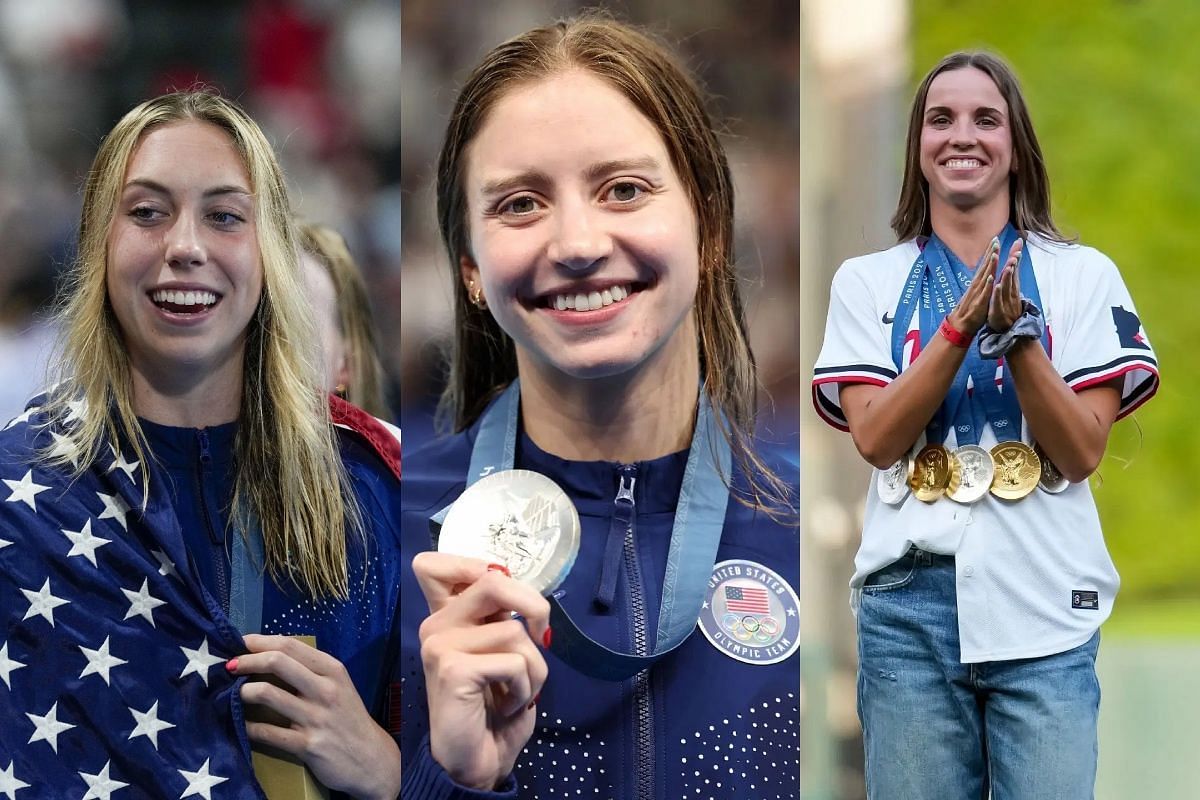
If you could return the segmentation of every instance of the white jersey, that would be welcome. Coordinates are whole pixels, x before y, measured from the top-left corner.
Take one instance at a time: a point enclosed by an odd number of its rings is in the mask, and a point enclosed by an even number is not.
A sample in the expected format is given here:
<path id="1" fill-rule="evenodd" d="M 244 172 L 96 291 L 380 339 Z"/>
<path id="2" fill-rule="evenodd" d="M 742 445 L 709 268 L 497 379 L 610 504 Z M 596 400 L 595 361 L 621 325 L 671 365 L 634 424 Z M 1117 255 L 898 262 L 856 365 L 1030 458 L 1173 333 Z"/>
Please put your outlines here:
<path id="1" fill-rule="evenodd" d="M 911 546 L 956 557 L 958 614 L 962 662 L 967 663 L 1035 657 L 1065 651 L 1086 642 L 1109 614 L 1120 582 L 1106 547 L 1088 482 L 1073 484 L 1056 496 L 1038 489 L 1019 501 L 1002 501 L 989 494 L 970 506 L 943 499 L 927 505 L 909 494 L 898 506 L 881 502 L 874 471 L 868 493 L 863 534 L 851 584 L 853 606 L 867 576 L 902 556 Z M 1048 330 L 1051 362 L 1070 387 L 1077 391 L 1122 376 L 1120 419 L 1154 395 L 1159 383 L 1156 359 L 1119 272 L 1110 259 L 1091 247 L 1055 244 L 1031 235 L 1027 241 Z M 884 251 L 846 261 L 834 276 L 824 342 L 814 371 L 813 398 L 817 413 L 832 426 L 848 431 L 840 400 L 840 386 L 864 382 L 886 387 L 898 374 L 892 355 L 892 322 L 900 295 L 920 248 L 911 240 Z M 913 315 L 902 363 L 909 365 L 920 351 L 919 315 Z M 997 442 L 989 425 L 978 443 L 988 449 Z M 947 447 L 956 445 L 952 425 Z"/>

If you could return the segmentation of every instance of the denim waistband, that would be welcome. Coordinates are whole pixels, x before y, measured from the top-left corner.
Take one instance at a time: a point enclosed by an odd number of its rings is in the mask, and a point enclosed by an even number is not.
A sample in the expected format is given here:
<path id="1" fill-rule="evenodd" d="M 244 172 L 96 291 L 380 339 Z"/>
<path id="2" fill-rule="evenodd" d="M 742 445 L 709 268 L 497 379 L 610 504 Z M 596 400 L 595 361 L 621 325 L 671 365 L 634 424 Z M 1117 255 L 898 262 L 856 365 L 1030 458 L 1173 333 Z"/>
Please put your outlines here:
<path id="1" fill-rule="evenodd" d="M 929 566 L 944 564 L 954 565 L 956 556 L 939 554 L 923 550 L 913 545 L 905 555 L 914 557 L 916 565 Z"/>

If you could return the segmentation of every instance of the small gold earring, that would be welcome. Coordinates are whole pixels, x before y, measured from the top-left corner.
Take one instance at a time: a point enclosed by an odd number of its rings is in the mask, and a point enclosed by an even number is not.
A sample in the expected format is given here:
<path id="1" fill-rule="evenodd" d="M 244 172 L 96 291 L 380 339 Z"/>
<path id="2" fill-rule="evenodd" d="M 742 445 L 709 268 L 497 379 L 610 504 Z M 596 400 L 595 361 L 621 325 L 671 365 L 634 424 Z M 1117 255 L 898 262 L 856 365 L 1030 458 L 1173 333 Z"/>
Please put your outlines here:
<path id="1" fill-rule="evenodd" d="M 483 296 L 482 288 L 476 285 L 475 281 L 472 278 L 468 283 L 469 300 L 474 306 L 480 309 L 484 309 L 488 306 L 486 300 Z"/>
<path id="2" fill-rule="evenodd" d="M 336 385 L 334 390 L 334 394 L 338 397 L 342 399 L 346 399 L 347 393 L 347 389 L 346 384 L 340 383 Z"/>

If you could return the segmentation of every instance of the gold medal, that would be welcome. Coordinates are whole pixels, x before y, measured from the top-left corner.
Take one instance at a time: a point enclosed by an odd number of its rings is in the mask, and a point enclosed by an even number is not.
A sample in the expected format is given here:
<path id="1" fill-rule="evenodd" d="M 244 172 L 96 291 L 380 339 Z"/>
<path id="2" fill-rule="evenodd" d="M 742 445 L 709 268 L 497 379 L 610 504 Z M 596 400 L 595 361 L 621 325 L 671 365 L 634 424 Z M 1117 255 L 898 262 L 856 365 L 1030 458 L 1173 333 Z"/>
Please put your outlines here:
<path id="1" fill-rule="evenodd" d="M 992 448 L 991 454 L 995 467 L 995 474 L 991 486 L 991 493 L 1002 499 L 1015 500 L 1023 498 L 1037 487 L 1041 474 L 1041 461 L 1033 449 L 1019 441 L 1001 442 Z"/>
<path id="2" fill-rule="evenodd" d="M 915 497 L 923 502 L 933 502 L 944 494 L 949 482 L 950 470 L 950 453 L 940 444 L 928 444 L 915 456 L 913 473 L 909 485 Z"/>

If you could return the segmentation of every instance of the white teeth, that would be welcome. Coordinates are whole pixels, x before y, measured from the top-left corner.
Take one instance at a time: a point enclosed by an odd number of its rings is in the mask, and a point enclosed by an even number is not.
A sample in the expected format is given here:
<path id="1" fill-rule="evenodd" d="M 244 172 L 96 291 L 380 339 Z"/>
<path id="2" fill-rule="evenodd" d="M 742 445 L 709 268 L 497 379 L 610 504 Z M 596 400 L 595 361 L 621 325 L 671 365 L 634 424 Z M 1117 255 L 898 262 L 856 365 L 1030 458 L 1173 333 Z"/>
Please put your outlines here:
<path id="1" fill-rule="evenodd" d="M 182 306 L 211 306 L 217 302 L 217 297 L 214 292 L 200 291 L 157 290 L 151 294 L 152 301 L 156 303 L 165 303 Z"/>
<path id="2" fill-rule="evenodd" d="M 976 159 L 948 159 L 945 165 L 950 169 L 970 169 L 980 167 L 980 162 Z"/>
<path id="3" fill-rule="evenodd" d="M 569 310 L 586 311 L 596 310 L 615 303 L 620 302 L 630 296 L 631 292 L 628 285 L 619 285 L 610 287 L 601 291 L 593 291 L 587 294 L 578 293 L 555 295 L 549 304 L 557 311 Z"/>

